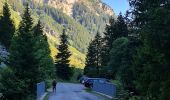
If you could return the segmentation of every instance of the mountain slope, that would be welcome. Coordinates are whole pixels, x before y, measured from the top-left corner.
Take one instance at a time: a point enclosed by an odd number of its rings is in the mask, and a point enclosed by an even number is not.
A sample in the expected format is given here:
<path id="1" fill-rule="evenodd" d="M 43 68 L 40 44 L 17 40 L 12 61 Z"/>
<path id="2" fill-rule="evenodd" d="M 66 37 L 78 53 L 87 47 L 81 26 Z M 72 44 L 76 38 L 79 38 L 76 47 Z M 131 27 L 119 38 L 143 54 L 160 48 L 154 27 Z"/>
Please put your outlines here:
<path id="1" fill-rule="evenodd" d="M 35 22 L 39 19 L 43 22 L 44 27 L 44 31 L 45 31 L 48 37 L 48 38 L 52 52 L 52 56 L 56 55 L 57 50 L 55 48 L 59 43 L 59 35 L 61 34 L 62 30 L 65 27 L 67 29 L 67 33 L 69 37 L 69 42 L 71 52 L 72 50 L 73 55 L 71 62 L 72 65 L 77 66 L 83 67 L 84 65 L 85 56 L 84 54 L 86 51 L 89 43 L 96 33 L 98 31 L 102 33 L 104 31 L 105 25 L 109 20 L 110 15 L 114 16 L 114 13 L 110 7 L 103 3 L 99 0 L 29 0 L 29 2 Z M 12 13 L 13 18 L 15 18 L 15 21 L 18 26 L 20 19 L 19 15 L 20 16 L 22 16 L 22 14 L 25 2 L 28 2 L 28 0 L 8 0 L 14 11 Z M 0 5 L 1 5 L 4 0 L 0 0 Z M 0 6 L 0 10 L 1 8 L 3 6 Z"/>

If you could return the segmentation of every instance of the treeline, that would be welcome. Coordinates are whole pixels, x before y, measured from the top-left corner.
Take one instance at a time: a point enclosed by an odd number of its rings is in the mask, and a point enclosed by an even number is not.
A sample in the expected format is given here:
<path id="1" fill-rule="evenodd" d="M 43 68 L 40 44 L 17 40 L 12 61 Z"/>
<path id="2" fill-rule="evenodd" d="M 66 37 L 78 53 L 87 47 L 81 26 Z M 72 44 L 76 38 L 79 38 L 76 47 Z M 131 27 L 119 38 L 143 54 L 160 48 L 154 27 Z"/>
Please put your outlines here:
<path id="1" fill-rule="evenodd" d="M 97 8 L 95 8 L 95 3 L 93 3 L 93 8 L 94 6 L 95 11 L 91 11 L 87 6 L 82 3 L 75 3 L 73 7 L 73 15 L 72 15 L 74 19 L 80 23 L 82 25 L 87 28 L 93 37 L 96 35 L 93 33 L 97 33 L 97 31 L 101 33 L 102 32 L 104 31 L 105 24 L 109 22 L 109 18 L 110 16 L 104 13 L 104 12 Z M 98 13 L 99 15 L 99 16 L 95 14 Z M 96 13 L 93 12 L 97 11 L 96 12 Z M 93 2 L 92 0 L 91 2 Z"/>
<path id="2" fill-rule="evenodd" d="M 65 14 L 63 12 L 52 7 L 46 6 L 43 7 L 39 9 L 43 9 L 46 14 L 50 16 L 54 19 L 56 23 L 58 23 L 62 25 L 65 25 L 65 29 L 66 28 L 68 29 L 66 30 L 68 34 L 68 39 L 72 41 L 70 42 L 69 43 L 69 44 L 82 52 L 85 53 L 86 51 L 87 45 L 88 47 L 89 38 L 91 38 L 91 35 L 87 29 L 82 26 L 82 25 L 77 22 L 72 18 L 71 18 Z"/>
<path id="3" fill-rule="evenodd" d="M 87 51 L 88 44 L 90 41 L 95 35 L 96 34 L 92 34 L 98 32 L 96 31 L 102 32 L 104 31 L 104 27 L 107 22 L 108 24 L 109 19 L 109 15 L 105 14 L 104 12 L 97 8 L 92 8 L 90 9 L 94 9 L 100 16 L 97 15 L 87 7 L 85 6 L 88 6 L 82 3 L 78 3 L 74 4 L 73 9 L 73 15 L 69 16 L 67 14 L 63 13 L 62 9 L 57 9 L 48 5 L 44 3 L 40 4 L 36 2 L 32 1 L 26 1 L 29 2 L 32 12 L 32 14 L 37 18 L 41 17 L 40 18 L 45 25 L 49 27 L 50 30 L 55 31 L 56 34 L 54 35 L 58 35 L 58 33 L 62 32 L 61 30 L 63 29 L 62 25 L 65 25 L 65 28 L 67 28 L 69 35 L 68 33 L 69 44 L 74 47 L 78 50 L 82 52 L 82 53 L 86 53 Z M 23 6 L 25 1 L 23 1 L 23 3 L 17 0 L 10 0 L 10 3 L 14 11 L 21 12 L 23 11 Z M 90 2 L 94 5 L 95 5 L 91 0 Z M 51 21 L 46 21 L 47 19 Z"/>
<path id="4" fill-rule="evenodd" d="M 113 61 L 112 57 L 117 56 L 115 57 L 119 57 L 117 51 L 121 50 L 120 51 L 120 53 L 123 52 L 121 46 L 122 45 L 123 47 L 125 43 L 126 46 L 128 41 L 129 41 L 128 32 L 128 27 L 125 21 L 125 18 L 124 18 L 121 13 L 116 20 L 113 18 L 110 19 L 109 25 L 106 26 L 106 29 L 104 33 L 104 37 L 101 37 L 99 33 L 99 31 L 96 35 L 94 39 L 94 40 L 91 41 L 89 47 L 88 46 L 88 51 L 86 59 L 86 64 L 84 72 L 87 75 L 93 77 L 104 77 L 115 78 L 115 72 L 112 70 L 115 70 L 115 67 L 114 69 L 109 66 L 112 66 L 107 64 L 115 64 L 116 64 L 117 63 L 119 66 L 120 62 L 117 62 L 117 61 L 121 61 L 119 60 L 123 58 L 121 57 L 116 60 L 115 63 Z M 110 73 L 103 73 L 104 69 L 105 71 L 109 70 L 112 72 Z M 116 55 L 114 55 L 115 53 L 116 51 Z M 96 73 L 94 72 L 96 69 Z M 120 55 L 122 56 L 121 53 Z M 116 49 L 120 49 L 118 50 Z M 113 46 L 114 45 L 116 46 Z M 94 75 L 91 75 L 92 74 Z"/>
<path id="5" fill-rule="evenodd" d="M 74 47 L 78 50 L 84 53 L 86 52 L 86 49 L 88 45 L 89 39 L 90 37 L 91 39 L 91 35 L 88 30 L 84 27 L 78 22 L 77 23 L 74 19 L 62 12 L 62 10 L 58 9 L 55 8 L 47 5 L 48 4 L 43 4 L 43 6 L 40 5 L 35 2 L 31 1 L 28 1 L 30 5 L 30 7 L 32 11 L 33 16 L 41 19 L 44 24 L 51 30 L 55 32 L 54 36 L 58 36 L 63 28 L 62 26 L 65 25 L 65 28 L 67 28 L 66 32 L 70 34 L 68 34 L 69 44 L 70 45 Z M 15 11 L 22 12 L 22 9 L 19 8 L 22 8 L 24 4 L 16 2 L 16 0 L 14 0 L 12 6 Z M 48 20 L 50 21 L 45 21 Z"/>
<path id="6" fill-rule="evenodd" d="M 51 79 L 55 79 L 57 76 L 62 79 L 69 80 L 70 78 L 73 74 L 73 69 L 69 67 L 71 66 L 69 64 L 69 60 L 68 60 L 71 55 L 69 51 L 68 50 L 68 43 L 67 36 L 64 31 L 62 35 L 61 36 L 61 44 L 58 49 L 59 51 L 58 55 L 56 57 L 57 61 L 53 61 L 50 55 L 51 50 L 50 52 L 49 46 L 46 35 L 43 31 L 43 27 L 40 21 L 35 25 L 34 24 L 33 17 L 32 19 L 29 6 L 27 3 L 18 29 L 16 29 L 11 18 L 11 15 L 9 6 L 7 2 L 5 2 L 3 8 L 3 14 L 0 18 L 0 39 L 1 45 L 4 45 L 9 53 L 9 58 L 5 60 L 7 67 L 3 68 L 0 68 L 0 93 L 2 93 L 3 97 L 1 98 L 0 96 L 0 99 L 9 100 L 31 100 L 36 99 L 36 84 L 42 81 L 46 82 Z"/>
<path id="7" fill-rule="evenodd" d="M 146 1 L 140 0 L 129 0 L 129 3 L 132 9 L 128 11 L 125 17 L 120 14 L 116 20 L 113 18 L 110 19 L 110 23 L 107 25 L 104 33 L 104 37 L 101 37 L 98 33 L 89 46 L 87 55 L 86 60 L 86 65 L 84 70 L 84 74 L 91 77 L 103 77 L 119 81 L 122 87 L 122 91 L 118 89 L 117 93 L 122 93 L 117 95 L 117 99 L 129 100 L 133 98 L 135 100 L 169 100 L 170 92 L 169 93 L 170 87 L 169 89 L 170 81 L 170 52 L 169 54 L 170 48 L 169 49 L 170 41 L 170 29 L 168 28 L 170 25 L 170 13 L 168 13 L 170 10 L 170 4 L 168 0 L 144 0 Z"/>

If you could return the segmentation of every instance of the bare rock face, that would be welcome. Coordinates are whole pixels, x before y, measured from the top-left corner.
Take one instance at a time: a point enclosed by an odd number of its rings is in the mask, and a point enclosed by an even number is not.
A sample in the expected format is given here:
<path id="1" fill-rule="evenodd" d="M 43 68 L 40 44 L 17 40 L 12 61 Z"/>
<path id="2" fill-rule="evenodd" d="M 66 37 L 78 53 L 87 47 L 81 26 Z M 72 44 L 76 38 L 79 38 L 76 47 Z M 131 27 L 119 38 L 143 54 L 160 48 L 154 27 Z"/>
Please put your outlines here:
<path id="1" fill-rule="evenodd" d="M 97 6 L 105 12 L 110 15 L 113 15 L 114 14 L 113 9 L 104 3 L 99 2 Z"/>
<path id="2" fill-rule="evenodd" d="M 73 11 L 73 7 L 75 3 L 80 3 L 85 5 L 92 11 L 97 14 L 96 11 L 97 13 L 96 9 L 93 8 L 95 8 L 99 9 L 109 15 L 114 15 L 114 13 L 111 7 L 110 7 L 102 2 L 98 0 L 48 0 L 48 6 L 49 5 L 53 7 L 58 9 L 62 9 L 64 13 L 70 16 L 72 16 Z M 47 0 L 45 0 L 46 1 L 47 3 Z"/>
<path id="3" fill-rule="evenodd" d="M 48 6 L 49 5 L 53 7 L 58 9 L 62 9 L 64 13 L 65 13 L 70 16 L 72 15 L 72 9 L 74 5 L 74 3 L 78 1 L 79 0 L 49 0 L 48 2 Z"/>
<path id="4" fill-rule="evenodd" d="M 57 9 L 61 9 L 64 13 L 70 16 L 72 16 L 73 12 L 73 8 L 75 3 L 78 3 L 83 4 L 91 10 L 92 12 L 97 14 L 98 16 L 97 10 L 100 10 L 105 13 L 111 16 L 114 15 L 114 12 L 112 8 L 106 4 L 104 3 L 100 0 L 29 0 L 29 1 L 38 3 L 39 4 L 41 5 L 46 4 Z M 28 1 L 28 0 L 16 0 L 19 2 L 28 2 Z M 3 0 L 0 0 L 0 5 L 2 5 Z M 12 1 L 14 0 L 10 0 L 8 1 Z"/>
<path id="5" fill-rule="evenodd" d="M 73 7 L 75 3 L 78 3 L 83 4 L 89 8 L 89 9 L 98 15 L 97 11 L 95 10 L 98 9 L 104 12 L 109 15 L 114 15 L 114 13 L 111 7 L 108 6 L 108 5 L 104 3 L 100 0 L 31 0 L 29 1 L 33 1 L 39 4 L 46 4 L 57 9 L 61 9 L 64 13 L 70 16 L 72 16 L 73 11 Z M 26 0 L 21 0 L 24 1 L 28 1 Z"/>

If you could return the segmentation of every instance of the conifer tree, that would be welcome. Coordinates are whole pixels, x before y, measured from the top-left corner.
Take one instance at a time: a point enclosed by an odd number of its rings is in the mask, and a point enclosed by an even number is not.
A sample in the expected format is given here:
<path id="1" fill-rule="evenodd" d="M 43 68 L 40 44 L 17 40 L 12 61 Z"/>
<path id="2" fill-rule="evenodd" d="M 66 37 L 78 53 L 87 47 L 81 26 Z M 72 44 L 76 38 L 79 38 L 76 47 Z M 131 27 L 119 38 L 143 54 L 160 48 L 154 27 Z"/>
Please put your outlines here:
<path id="1" fill-rule="evenodd" d="M 67 37 L 65 29 L 64 28 L 62 35 L 60 37 L 61 41 L 59 46 L 58 48 L 59 52 L 56 57 L 57 61 L 56 59 L 56 65 L 55 63 L 56 69 L 56 75 L 60 78 L 67 80 L 68 80 L 72 77 L 73 73 L 73 69 L 71 68 L 69 64 L 70 60 L 69 59 L 71 55 L 70 50 L 69 52 L 68 41 L 68 37 Z"/>
<path id="2" fill-rule="evenodd" d="M 14 100 L 18 98 L 18 100 L 22 100 L 27 98 L 28 96 L 33 94 L 35 95 L 36 88 L 35 86 L 37 82 L 37 69 L 36 62 L 34 54 L 34 50 L 33 45 L 34 47 L 33 35 L 32 26 L 33 28 L 33 23 L 29 8 L 28 3 L 27 5 L 24 12 L 20 26 L 17 33 L 16 34 L 13 39 L 12 42 L 10 49 L 10 67 L 14 72 L 15 78 L 13 79 L 17 79 L 17 84 L 19 84 L 15 87 L 14 88 L 19 91 L 14 91 L 13 95 L 15 95 Z M 10 93 L 9 94 L 10 96 Z"/>
<path id="3" fill-rule="evenodd" d="M 128 30 L 127 25 L 125 21 L 125 19 L 122 15 L 121 13 L 120 13 L 115 24 L 115 28 L 116 26 L 115 30 L 115 34 L 113 35 L 114 37 L 112 38 L 117 39 L 121 37 L 127 37 L 128 35 Z"/>
<path id="4" fill-rule="evenodd" d="M 3 14 L 0 19 L 0 41 L 7 49 L 8 51 L 11 43 L 11 40 L 15 31 L 15 27 L 13 22 L 11 18 L 11 14 L 9 6 L 6 0 L 3 7 Z"/>
<path id="5" fill-rule="evenodd" d="M 106 25 L 105 31 L 104 34 L 104 38 L 102 39 L 103 43 L 102 48 L 102 66 L 107 66 L 109 59 L 109 55 L 110 51 L 112 48 L 112 44 L 114 40 L 114 36 L 113 36 L 115 33 L 115 19 L 112 17 L 111 16 L 109 23 L 109 25 Z"/>
<path id="6" fill-rule="evenodd" d="M 90 76 L 94 76 L 95 72 L 94 74 L 95 68 L 95 56 L 94 43 L 92 40 L 89 45 L 88 50 L 86 57 L 86 61 L 84 71 L 84 75 Z"/>
<path id="7" fill-rule="evenodd" d="M 114 41 L 115 40 L 121 37 L 127 37 L 128 35 L 128 30 L 126 22 L 125 24 L 125 19 L 122 15 L 121 13 L 120 13 L 116 21 L 115 20 L 115 19 L 111 17 L 109 24 L 110 25 L 107 25 L 105 30 L 107 31 L 105 32 L 104 33 L 103 43 L 102 58 L 102 66 L 107 66 L 109 59 L 110 61 L 109 54 L 112 48 L 112 44 Z"/>
<path id="8" fill-rule="evenodd" d="M 98 32 L 95 37 L 94 42 L 93 40 L 94 44 L 95 48 L 94 46 L 95 56 L 94 55 L 95 59 L 95 62 L 96 66 L 95 64 L 97 71 L 97 75 L 101 74 L 100 73 L 101 65 L 101 53 L 102 43 L 102 39 L 99 33 L 100 32 Z"/>
<path id="9" fill-rule="evenodd" d="M 38 69 L 36 70 L 38 71 L 37 74 L 38 80 L 36 81 L 40 81 L 39 82 L 46 79 L 51 78 L 54 74 L 55 73 L 54 70 L 54 66 L 53 61 L 50 55 L 51 51 L 50 52 L 48 41 L 46 36 L 43 32 L 43 28 L 40 21 L 38 21 L 38 23 L 34 28 L 34 43 L 35 41 L 34 50 L 35 50 L 34 53 L 35 59 L 37 64 L 36 65 Z"/>
<path id="10" fill-rule="evenodd" d="M 137 27 L 137 28 L 140 33 L 141 40 L 143 44 L 140 49 L 139 49 L 134 61 L 134 69 L 135 69 L 134 73 L 136 77 L 136 87 L 138 90 L 140 94 L 142 99 L 146 99 L 151 100 L 155 99 L 156 100 L 168 100 L 170 95 L 170 93 L 166 91 L 170 91 L 168 84 L 170 84 L 170 66 L 170 51 L 170 39 L 169 41 L 170 35 L 170 27 L 169 29 L 170 23 L 170 15 L 169 10 L 170 12 L 169 0 L 156 0 L 158 1 L 152 0 L 130 0 L 130 4 L 132 8 L 132 12 L 134 17 L 134 26 Z"/>
<path id="11" fill-rule="evenodd" d="M 99 33 L 97 33 L 94 39 L 90 44 L 88 50 L 86 61 L 86 65 L 84 70 L 84 74 L 85 74 L 89 76 L 96 77 L 96 76 L 100 76 L 101 62 L 101 51 L 102 43 L 102 39 Z"/>

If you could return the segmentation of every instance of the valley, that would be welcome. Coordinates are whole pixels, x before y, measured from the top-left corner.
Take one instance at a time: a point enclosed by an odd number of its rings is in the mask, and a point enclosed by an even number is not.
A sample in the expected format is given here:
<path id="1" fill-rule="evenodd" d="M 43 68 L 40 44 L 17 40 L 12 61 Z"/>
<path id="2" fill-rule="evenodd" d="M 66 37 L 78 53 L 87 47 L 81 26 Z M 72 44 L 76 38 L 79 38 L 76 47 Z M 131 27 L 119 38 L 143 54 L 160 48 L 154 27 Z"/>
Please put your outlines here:
<path id="1" fill-rule="evenodd" d="M 14 19 L 14 22 L 17 28 L 20 22 L 24 6 L 26 2 L 30 2 L 31 12 L 33 17 L 36 23 L 39 18 L 43 24 L 44 28 L 44 32 L 46 33 L 50 46 L 51 51 L 51 55 L 54 59 L 54 57 L 57 53 L 57 49 L 55 49 L 59 43 L 59 36 L 64 28 L 65 26 L 69 39 L 70 50 L 72 53 L 71 62 L 70 62 L 72 66 L 74 66 L 78 68 L 82 68 L 84 67 L 85 59 L 85 55 L 87 51 L 87 47 L 89 43 L 94 37 L 97 32 L 99 32 L 103 34 L 105 27 L 105 26 L 109 21 L 110 16 L 115 16 L 113 10 L 108 6 L 99 0 L 46 0 L 29 0 L 31 1 L 23 0 L 9 0 L 10 6 L 11 4 L 12 15 L 12 19 Z M 0 0 L 0 10 L 2 11 L 3 0 Z M 93 6 L 96 5 L 98 6 Z"/>

